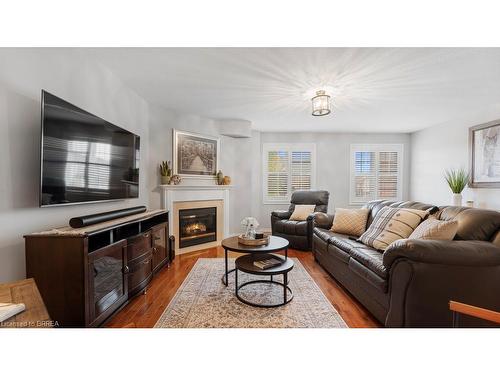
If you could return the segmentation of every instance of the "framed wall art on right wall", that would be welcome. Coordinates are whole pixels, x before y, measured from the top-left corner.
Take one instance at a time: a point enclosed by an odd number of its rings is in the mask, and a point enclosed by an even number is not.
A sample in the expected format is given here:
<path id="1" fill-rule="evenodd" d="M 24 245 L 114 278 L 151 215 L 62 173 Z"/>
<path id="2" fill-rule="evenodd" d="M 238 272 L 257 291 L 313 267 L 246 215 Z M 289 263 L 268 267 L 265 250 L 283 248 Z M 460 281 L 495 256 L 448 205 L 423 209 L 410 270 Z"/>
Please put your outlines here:
<path id="1" fill-rule="evenodd" d="M 471 179 L 470 180 L 470 187 L 477 188 L 500 188 L 500 120 L 497 120 L 469 128 L 469 152 Z"/>

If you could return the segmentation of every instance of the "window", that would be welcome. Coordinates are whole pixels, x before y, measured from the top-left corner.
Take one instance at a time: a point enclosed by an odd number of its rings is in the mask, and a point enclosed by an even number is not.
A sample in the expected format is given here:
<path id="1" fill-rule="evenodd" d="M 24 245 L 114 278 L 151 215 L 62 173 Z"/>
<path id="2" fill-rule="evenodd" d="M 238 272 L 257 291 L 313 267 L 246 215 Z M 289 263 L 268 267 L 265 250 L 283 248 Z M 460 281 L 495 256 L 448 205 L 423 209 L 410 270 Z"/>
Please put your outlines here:
<path id="1" fill-rule="evenodd" d="M 403 144 L 370 144 L 366 145 L 356 144 L 351 145 L 350 204 L 354 205 L 358 205 L 374 199 L 389 199 L 402 200 L 402 170 L 403 148 Z"/>
<path id="2" fill-rule="evenodd" d="M 315 188 L 315 144 L 307 143 L 309 144 L 281 144 L 265 143 L 263 146 L 263 178 L 264 188 L 263 195 L 265 204 L 282 203 L 289 203 L 290 199 L 291 193 L 297 190 L 309 190 Z"/>

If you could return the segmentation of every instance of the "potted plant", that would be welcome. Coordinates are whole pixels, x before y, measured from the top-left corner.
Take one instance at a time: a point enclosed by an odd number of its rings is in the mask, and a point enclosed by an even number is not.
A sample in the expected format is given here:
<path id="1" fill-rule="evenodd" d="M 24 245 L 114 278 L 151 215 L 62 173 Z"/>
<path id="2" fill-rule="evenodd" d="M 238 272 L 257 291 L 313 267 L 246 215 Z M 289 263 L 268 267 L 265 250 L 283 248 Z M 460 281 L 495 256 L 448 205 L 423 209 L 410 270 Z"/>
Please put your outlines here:
<path id="1" fill-rule="evenodd" d="M 459 169 L 452 169 L 445 172 L 445 178 L 449 186 L 453 193 L 453 199 L 452 201 L 454 206 L 462 206 L 462 194 L 461 194 L 463 190 L 469 182 L 470 178 L 470 175 L 465 169 L 461 168 Z"/>
<path id="2" fill-rule="evenodd" d="M 172 171 L 170 165 L 170 161 L 163 161 L 160 163 L 161 185 L 170 184 L 172 173 Z"/>

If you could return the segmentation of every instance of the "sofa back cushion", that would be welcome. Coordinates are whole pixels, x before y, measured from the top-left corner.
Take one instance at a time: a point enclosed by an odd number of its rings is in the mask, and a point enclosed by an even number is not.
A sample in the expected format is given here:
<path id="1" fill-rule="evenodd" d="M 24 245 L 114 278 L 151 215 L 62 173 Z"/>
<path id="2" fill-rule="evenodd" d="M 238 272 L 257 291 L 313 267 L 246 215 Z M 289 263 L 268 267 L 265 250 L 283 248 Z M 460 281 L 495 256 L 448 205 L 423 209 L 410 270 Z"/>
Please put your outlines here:
<path id="1" fill-rule="evenodd" d="M 409 237 L 409 239 L 416 239 L 439 240 L 453 240 L 457 232 L 458 228 L 458 222 L 454 220 L 439 220 L 433 217 L 429 217 L 420 224 L 413 232 Z"/>
<path id="2" fill-rule="evenodd" d="M 433 205 L 415 201 L 400 201 L 378 200 L 374 200 L 367 203 L 364 207 L 370 210 L 368 217 L 367 224 L 367 228 L 370 226 L 378 212 L 384 207 L 403 208 L 416 209 L 418 210 L 429 211 L 434 208 L 437 210 L 437 207 Z"/>
<path id="3" fill-rule="evenodd" d="M 330 231 L 337 233 L 354 236 L 358 237 L 364 233 L 366 229 L 366 224 L 367 218 L 369 211 L 368 209 L 350 209 L 336 208 L 334 218 Z"/>
<path id="4" fill-rule="evenodd" d="M 322 190 L 311 190 L 309 191 L 303 190 L 292 192 L 291 203 L 289 208 L 289 212 L 293 212 L 295 208 L 295 205 L 315 205 L 314 212 L 322 212 L 326 213 L 327 211 L 329 199 L 329 192 Z"/>
<path id="5" fill-rule="evenodd" d="M 438 220 L 456 220 L 458 223 L 458 228 L 455 240 L 474 240 L 493 241 L 495 235 L 500 229 L 500 212 L 491 210 L 463 207 L 448 206 L 446 207 L 442 207 L 437 216 Z"/>
<path id="6" fill-rule="evenodd" d="M 360 236 L 359 240 L 368 246 L 374 247 L 379 250 L 384 250 L 392 243 L 397 240 L 408 238 L 411 234 L 428 215 L 428 211 L 404 208 L 382 207 L 377 213 L 373 221 L 367 231 Z"/>
<path id="7" fill-rule="evenodd" d="M 493 237 L 492 243 L 495 244 L 495 245 L 500 247 L 500 230 L 498 231 L 497 231 L 495 235 Z"/>

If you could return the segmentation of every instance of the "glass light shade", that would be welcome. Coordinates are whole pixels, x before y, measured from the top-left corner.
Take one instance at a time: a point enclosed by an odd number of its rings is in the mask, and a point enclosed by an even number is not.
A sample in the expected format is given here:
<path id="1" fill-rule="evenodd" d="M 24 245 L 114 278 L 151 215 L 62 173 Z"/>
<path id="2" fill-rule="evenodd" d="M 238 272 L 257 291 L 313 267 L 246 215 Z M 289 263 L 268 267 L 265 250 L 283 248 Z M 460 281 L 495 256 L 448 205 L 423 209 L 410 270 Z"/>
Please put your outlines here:
<path id="1" fill-rule="evenodd" d="M 322 116 L 327 115 L 331 112 L 330 107 L 330 96 L 326 95 L 325 91 L 321 90 L 316 92 L 316 96 L 311 99 L 312 101 L 312 115 L 315 116 Z"/>

